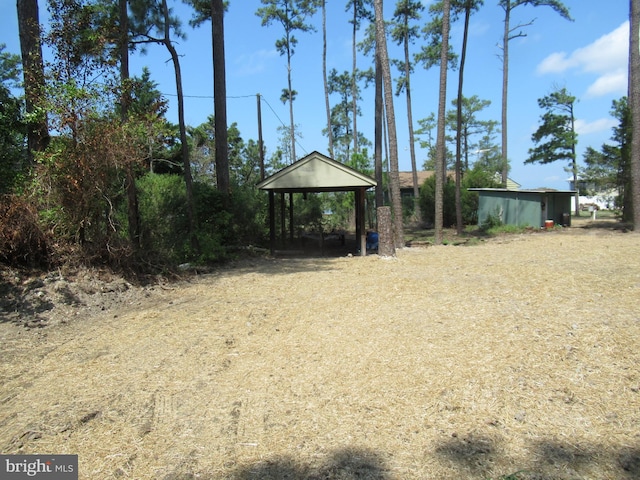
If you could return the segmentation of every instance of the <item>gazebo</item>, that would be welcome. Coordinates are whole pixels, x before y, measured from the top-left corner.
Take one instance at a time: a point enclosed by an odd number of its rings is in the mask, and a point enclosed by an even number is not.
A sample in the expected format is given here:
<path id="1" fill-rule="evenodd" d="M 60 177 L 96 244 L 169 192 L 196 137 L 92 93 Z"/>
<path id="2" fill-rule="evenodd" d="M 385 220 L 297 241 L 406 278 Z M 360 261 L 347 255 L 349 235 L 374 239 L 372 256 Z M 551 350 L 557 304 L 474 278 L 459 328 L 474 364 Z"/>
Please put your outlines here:
<path id="1" fill-rule="evenodd" d="M 310 193 L 351 191 L 355 192 L 356 232 L 356 240 L 361 255 L 366 255 L 366 240 L 364 207 L 366 190 L 376 186 L 376 180 L 326 156 L 315 151 L 308 155 L 270 176 L 259 183 L 256 187 L 269 193 L 269 213 L 270 245 L 271 253 L 275 251 L 276 236 L 275 213 L 275 194 L 280 193 L 283 213 L 281 217 L 284 231 L 284 197 L 288 192 L 291 206 L 293 193 Z M 293 212 L 290 208 L 289 215 L 290 236 L 293 237 Z"/>

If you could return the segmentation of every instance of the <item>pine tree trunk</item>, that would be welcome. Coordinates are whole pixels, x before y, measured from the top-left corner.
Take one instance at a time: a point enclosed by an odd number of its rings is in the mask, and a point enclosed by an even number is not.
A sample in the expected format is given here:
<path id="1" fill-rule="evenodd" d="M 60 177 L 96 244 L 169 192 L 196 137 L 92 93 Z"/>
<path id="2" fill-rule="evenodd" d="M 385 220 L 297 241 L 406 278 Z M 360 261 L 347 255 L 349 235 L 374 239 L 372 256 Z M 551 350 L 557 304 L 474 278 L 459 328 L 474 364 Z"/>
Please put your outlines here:
<path id="1" fill-rule="evenodd" d="M 443 0 L 442 36 L 440 66 L 439 99 L 436 144 L 436 151 L 435 174 L 436 178 L 435 193 L 435 245 L 441 245 L 443 241 L 443 207 L 444 179 L 446 168 L 445 122 L 446 110 L 446 90 L 448 59 L 450 19 L 450 0 Z"/>
<path id="2" fill-rule="evenodd" d="M 356 52 L 357 18 L 357 7 L 358 1 L 353 1 L 353 27 L 352 50 L 352 99 L 353 121 L 353 136 L 354 154 L 358 153 L 357 114 L 357 73 L 356 59 L 357 57 Z"/>
<path id="3" fill-rule="evenodd" d="M 120 36 L 119 40 L 120 74 L 120 78 L 122 91 L 121 100 L 121 121 L 123 125 L 128 121 L 128 112 L 131 99 L 129 82 L 129 43 L 128 0 L 119 0 L 119 29 Z M 128 220 L 129 238 L 134 252 L 138 251 L 140 247 L 140 231 L 141 233 L 140 221 L 138 197 L 137 192 L 134 165 L 131 159 L 126 159 L 126 191 L 128 207 Z"/>
<path id="4" fill-rule="evenodd" d="M 225 203 L 230 191 L 230 182 L 227 133 L 226 89 L 224 33 L 224 6 L 222 0 L 211 0 L 212 20 L 212 30 L 214 77 L 214 134 L 216 175 L 218 191 L 222 192 Z"/>
<path id="5" fill-rule="evenodd" d="M 502 94 L 502 110 L 501 114 L 502 144 L 502 160 L 503 164 L 502 177 L 502 184 L 506 188 L 508 173 L 508 149 L 507 121 L 508 103 L 508 73 L 509 57 L 508 57 L 510 25 L 510 13 L 511 9 L 510 0 L 506 0 L 503 39 L 503 71 Z"/>
<path id="6" fill-rule="evenodd" d="M 382 144 L 384 135 L 383 130 L 383 100 L 382 71 L 380 59 L 376 49 L 375 58 L 375 115 L 374 138 L 374 159 L 375 179 L 377 183 L 375 189 L 375 203 L 377 208 L 384 206 L 384 188 L 383 177 L 382 154 Z"/>
<path id="7" fill-rule="evenodd" d="M 460 65 L 459 70 L 459 74 L 457 98 L 457 110 L 456 115 L 457 119 L 456 136 L 455 195 L 456 223 L 456 232 L 460 236 L 463 232 L 461 182 L 462 178 L 461 144 L 462 136 L 462 114 L 463 92 L 464 71 L 466 56 L 467 43 L 470 13 L 470 4 L 466 3 L 465 15 Z"/>
<path id="8" fill-rule="evenodd" d="M 640 43 L 639 39 L 640 31 L 640 0 L 630 0 L 630 40 L 629 83 L 629 92 L 632 127 L 631 162 L 632 203 L 632 215 L 634 232 L 640 233 Z"/>
<path id="9" fill-rule="evenodd" d="M 383 81 L 387 126 L 387 134 L 389 138 L 389 154 L 390 158 L 389 179 L 393 214 L 394 234 L 396 248 L 402 248 L 404 244 L 402 209 L 401 197 L 399 183 L 399 174 L 397 138 L 394 108 L 393 105 L 393 92 L 388 54 L 387 50 L 386 35 L 384 21 L 382 0 L 375 0 L 376 48 L 380 55 Z"/>
<path id="10" fill-rule="evenodd" d="M 412 172 L 414 203 L 414 218 L 419 222 L 422 216 L 421 216 L 419 200 L 419 188 L 417 170 L 414 133 L 412 115 L 411 89 L 410 84 L 410 69 L 409 42 L 408 35 L 405 35 L 404 40 L 405 74 L 406 83 L 405 84 L 407 107 L 408 128 L 409 136 L 409 143 Z M 405 30 L 408 31 L 408 17 L 405 15 Z"/>
<path id="11" fill-rule="evenodd" d="M 395 256 L 396 251 L 394 242 L 393 225 L 391 211 L 390 207 L 387 206 L 377 207 L 378 229 L 378 254 L 381 256 Z"/>
<path id="12" fill-rule="evenodd" d="M 17 9 L 20 43 L 24 80 L 26 113 L 35 113 L 43 98 L 45 89 L 44 68 L 42 53 L 40 32 L 38 0 L 17 0 Z M 30 123 L 27 134 L 28 140 L 28 154 L 31 161 L 33 161 L 33 153 L 45 150 L 49 142 L 48 124 L 46 114 L 42 114 L 37 122 Z"/>
<path id="13" fill-rule="evenodd" d="M 326 1 L 322 0 L 322 20 L 323 42 L 323 52 L 322 59 L 323 79 L 325 100 L 325 104 L 327 119 L 327 130 L 329 150 L 329 154 L 330 158 L 334 159 L 333 140 L 333 136 L 330 105 L 329 98 L 329 92 L 328 88 L 326 60 L 327 60 L 327 43 L 326 20 Z"/>

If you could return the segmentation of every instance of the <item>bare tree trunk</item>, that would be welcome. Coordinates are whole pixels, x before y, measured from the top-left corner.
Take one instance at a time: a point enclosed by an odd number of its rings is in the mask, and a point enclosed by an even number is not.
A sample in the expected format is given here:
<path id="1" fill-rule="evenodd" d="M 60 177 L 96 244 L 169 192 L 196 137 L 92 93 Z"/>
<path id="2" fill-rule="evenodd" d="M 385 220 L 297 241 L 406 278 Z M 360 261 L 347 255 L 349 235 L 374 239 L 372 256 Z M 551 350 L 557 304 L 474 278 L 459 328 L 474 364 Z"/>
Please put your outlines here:
<path id="1" fill-rule="evenodd" d="M 295 126 L 294 122 L 293 101 L 293 96 L 291 74 L 291 55 L 290 50 L 287 46 L 287 70 L 288 88 L 290 123 L 291 150 L 291 162 L 293 163 L 297 160 L 295 148 Z"/>
<path id="2" fill-rule="evenodd" d="M 353 1 L 353 27 L 352 50 L 352 99 L 353 121 L 353 136 L 354 154 L 358 154 L 357 121 L 357 80 L 356 51 L 357 19 L 358 21 L 357 12 L 357 7 L 358 1 Z"/>
<path id="3" fill-rule="evenodd" d="M 508 173 L 508 142 L 507 127 L 508 95 L 509 51 L 510 21 L 511 5 L 510 0 L 506 0 L 503 38 L 503 71 L 502 94 L 501 131 L 501 135 L 502 142 L 501 149 L 503 166 L 502 173 L 502 184 L 506 188 Z"/>
<path id="4" fill-rule="evenodd" d="M 634 232 L 640 233 L 640 43 L 639 39 L 640 31 L 640 0 L 630 0 L 630 37 L 629 82 L 629 93 L 632 127 L 631 163 L 632 209 L 632 215 Z"/>
<path id="5" fill-rule="evenodd" d="M 121 98 L 121 121 L 124 126 L 128 119 L 128 113 L 131 100 L 130 87 L 128 83 L 129 79 L 129 39 L 128 0 L 119 0 L 119 35 L 120 78 L 122 91 Z M 140 249 L 140 220 L 137 190 L 135 180 L 134 164 L 131 159 L 126 159 L 126 191 L 128 207 L 128 218 L 129 238 L 134 252 Z"/>
<path id="6" fill-rule="evenodd" d="M 404 240 L 402 210 L 401 197 L 399 185 L 398 154 L 397 139 L 395 117 L 393 102 L 393 92 L 387 47 L 385 26 L 384 21 L 382 0 L 375 0 L 376 48 L 380 55 L 384 88 L 384 93 L 389 143 L 390 159 L 389 178 L 393 215 L 394 233 L 396 249 L 404 247 Z"/>
<path id="7" fill-rule="evenodd" d="M 166 0 L 162 0 L 164 19 L 164 43 L 171 56 L 175 72 L 178 107 L 178 118 L 181 146 L 181 152 L 184 172 L 183 173 L 186 189 L 188 220 L 192 246 L 198 250 L 197 240 L 195 234 L 197 221 L 195 213 L 193 190 L 193 183 L 191 171 L 184 113 L 184 96 L 182 86 L 182 81 L 179 57 L 170 39 L 170 25 L 169 12 Z"/>
<path id="8" fill-rule="evenodd" d="M 31 114 L 36 112 L 44 96 L 45 84 L 40 32 L 38 0 L 17 0 L 17 10 L 20 42 L 24 80 L 26 113 Z M 33 153 L 45 150 L 49 142 L 48 124 L 46 114 L 42 113 L 37 122 L 30 123 L 27 134 L 29 160 L 33 161 Z"/>
<path id="9" fill-rule="evenodd" d="M 574 198 L 575 210 L 575 216 L 580 216 L 579 192 L 577 187 L 578 185 L 578 171 L 576 151 L 576 144 L 574 141 L 571 147 L 572 156 L 571 163 L 574 184 L 576 191 Z M 571 126 L 571 132 L 575 135 L 575 126 L 574 107 L 572 102 L 569 106 L 570 110 Z"/>
<path id="10" fill-rule="evenodd" d="M 297 157 L 295 149 L 295 128 L 293 110 L 293 94 L 291 88 L 292 83 L 291 80 L 291 69 L 289 64 L 288 71 L 288 77 L 289 99 L 290 127 L 291 133 L 291 161 L 292 163 L 296 161 Z"/>
<path id="11" fill-rule="evenodd" d="M 456 232 L 460 236 L 463 232 L 462 206 L 461 189 L 462 171 L 461 150 L 462 124 L 463 83 L 464 79 L 464 71 L 466 55 L 468 32 L 470 13 L 470 4 L 467 2 L 465 9 L 465 15 L 460 65 L 459 72 L 457 97 L 456 128 L 456 152 L 455 175 Z"/>
<path id="12" fill-rule="evenodd" d="M 383 111 L 384 107 L 383 102 L 382 68 L 381 67 L 380 57 L 376 48 L 375 57 L 375 112 L 374 143 L 374 159 L 375 179 L 377 183 L 375 190 L 375 198 L 376 208 L 384 206 L 384 192 L 382 160 L 382 143 L 384 135 L 383 130 Z"/>
<path id="13" fill-rule="evenodd" d="M 407 106 L 408 127 L 409 137 L 409 143 L 412 172 L 414 202 L 414 217 L 417 221 L 421 221 L 421 216 L 419 200 L 419 188 L 417 170 L 414 133 L 412 115 L 411 89 L 410 84 L 410 72 L 409 39 L 408 35 L 404 35 L 405 78 L 405 86 Z M 404 17 L 405 26 L 405 30 L 408 31 L 408 17 L 406 14 Z"/>
<path id="14" fill-rule="evenodd" d="M 327 43 L 326 20 L 326 0 L 322 0 L 322 20 L 323 42 L 323 58 L 322 62 L 324 91 L 325 99 L 325 104 L 327 119 L 327 131 L 329 147 L 329 154 L 330 158 L 334 159 L 333 141 L 333 137 L 330 106 L 329 97 L 326 62 L 327 58 Z"/>
<path id="15" fill-rule="evenodd" d="M 446 100 L 446 90 L 448 59 L 450 20 L 450 0 L 443 0 L 442 36 L 440 66 L 439 99 L 437 128 L 436 147 L 435 178 L 436 176 L 435 195 L 435 237 L 434 244 L 441 245 L 443 241 L 443 209 L 444 177 L 446 170 L 445 155 L 446 157 L 445 132 Z"/>
<path id="16" fill-rule="evenodd" d="M 214 134 L 216 175 L 218 191 L 222 192 L 226 204 L 230 190 L 227 130 L 226 93 L 225 55 L 224 36 L 224 6 L 222 0 L 211 0 L 212 24 L 212 43 L 214 74 Z"/>

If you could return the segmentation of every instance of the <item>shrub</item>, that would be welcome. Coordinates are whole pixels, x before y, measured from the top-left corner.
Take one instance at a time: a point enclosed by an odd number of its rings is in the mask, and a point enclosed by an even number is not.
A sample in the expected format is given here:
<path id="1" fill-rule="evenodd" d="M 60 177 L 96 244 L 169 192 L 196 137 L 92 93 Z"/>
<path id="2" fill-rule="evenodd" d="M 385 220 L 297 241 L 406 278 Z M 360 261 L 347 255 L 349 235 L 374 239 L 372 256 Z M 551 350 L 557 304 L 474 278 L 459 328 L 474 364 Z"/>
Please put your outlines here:
<path id="1" fill-rule="evenodd" d="M 478 220 L 477 215 L 479 196 L 477 192 L 469 191 L 468 188 L 495 188 L 500 186 L 495 180 L 493 175 L 484 170 L 479 166 L 475 166 L 464 174 L 461 184 L 461 203 L 463 224 L 467 225 L 476 224 Z M 423 220 L 429 224 L 433 224 L 435 215 L 435 176 L 432 176 L 425 181 L 420 190 L 420 204 Z M 456 225 L 455 196 L 455 182 L 453 178 L 448 177 L 444 185 L 443 200 L 443 226 L 448 227 Z"/>
<path id="2" fill-rule="evenodd" d="M 189 241 L 188 234 L 188 221 L 186 209 L 186 192 L 184 183 L 181 176 L 175 175 L 160 175 L 150 173 L 140 178 L 137 182 L 139 193 L 139 209 L 141 224 L 141 242 L 144 249 L 159 254 L 161 258 L 175 262 L 183 261 L 179 254 L 184 248 L 184 243 Z"/>
<path id="3" fill-rule="evenodd" d="M 425 181 L 420 190 L 420 206 L 423 219 L 427 224 L 433 225 L 435 222 L 435 175 Z M 455 182 L 450 178 L 448 178 L 444 185 L 443 198 L 443 226 L 448 227 L 456 224 L 455 199 Z"/>
<path id="4" fill-rule="evenodd" d="M 180 175 L 147 174 L 138 181 L 140 214 L 142 227 L 142 241 L 144 249 L 156 253 L 162 261 L 173 263 L 195 262 L 200 263 L 218 262 L 226 258 L 229 246 L 260 243 L 266 238 L 266 210 L 264 198 L 254 187 L 248 186 L 234 188 L 225 207 L 225 198 L 212 184 L 194 181 L 193 190 L 197 228 L 190 237 L 186 198 L 186 190 L 183 179 Z"/>
<path id="5" fill-rule="evenodd" d="M 36 208 L 21 197 L 13 195 L 1 195 L 0 200 L 0 261 L 11 266 L 44 267 L 49 264 L 49 244 L 47 236 L 40 227 Z"/>
<path id="6" fill-rule="evenodd" d="M 480 227 L 481 230 L 487 232 L 490 230 L 495 229 L 504 225 L 501 219 L 500 215 L 499 208 L 493 213 L 488 215 L 485 220 Z"/>

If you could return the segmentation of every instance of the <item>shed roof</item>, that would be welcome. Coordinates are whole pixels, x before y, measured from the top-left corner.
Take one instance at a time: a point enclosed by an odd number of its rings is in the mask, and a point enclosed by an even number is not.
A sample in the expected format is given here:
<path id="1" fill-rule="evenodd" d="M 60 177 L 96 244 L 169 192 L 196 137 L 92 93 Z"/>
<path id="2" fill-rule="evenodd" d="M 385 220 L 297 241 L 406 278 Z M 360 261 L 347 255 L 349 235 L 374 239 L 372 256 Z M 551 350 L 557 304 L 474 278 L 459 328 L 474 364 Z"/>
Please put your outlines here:
<path id="1" fill-rule="evenodd" d="M 471 191 L 486 192 L 501 192 L 524 193 L 553 194 L 574 194 L 577 192 L 574 190 L 559 190 L 547 188 L 527 189 L 520 189 L 498 188 L 468 188 L 467 190 Z"/>
<path id="2" fill-rule="evenodd" d="M 413 189 L 413 171 L 401 171 L 397 173 L 399 178 L 400 189 Z M 420 186 L 428 179 L 432 177 L 436 173 L 432 170 L 428 170 L 424 171 L 417 171 L 418 185 Z M 455 172 L 453 171 L 447 171 L 447 177 L 455 177 Z"/>
<path id="3" fill-rule="evenodd" d="M 376 181 L 372 178 L 357 171 L 316 151 L 308 155 L 270 176 L 256 186 L 262 190 L 284 192 L 309 192 L 332 191 L 348 191 L 363 188 L 370 188 L 376 186 Z"/>

